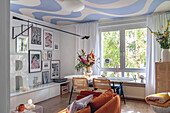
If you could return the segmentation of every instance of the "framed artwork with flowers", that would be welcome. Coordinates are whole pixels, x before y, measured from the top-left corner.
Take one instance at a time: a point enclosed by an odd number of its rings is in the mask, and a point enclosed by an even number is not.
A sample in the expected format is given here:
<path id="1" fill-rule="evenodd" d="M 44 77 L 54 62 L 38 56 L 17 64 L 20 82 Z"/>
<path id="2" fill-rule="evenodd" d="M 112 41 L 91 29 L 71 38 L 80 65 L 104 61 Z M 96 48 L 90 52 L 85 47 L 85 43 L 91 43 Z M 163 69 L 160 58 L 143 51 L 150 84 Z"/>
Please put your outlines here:
<path id="1" fill-rule="evenodd" d="M 53 32 L 47 31 L 49 30 L 44 30 L 44 49 L 49 50 L 53 50 Z"/>
<path id="2" fill-rule="evenodd" d="M 35 50 L 29 50 L 29 73 L 31 73 L 40 72 L 41 70 L 41 57 L 42 59 L 41 55 L 41 51 Z"/>

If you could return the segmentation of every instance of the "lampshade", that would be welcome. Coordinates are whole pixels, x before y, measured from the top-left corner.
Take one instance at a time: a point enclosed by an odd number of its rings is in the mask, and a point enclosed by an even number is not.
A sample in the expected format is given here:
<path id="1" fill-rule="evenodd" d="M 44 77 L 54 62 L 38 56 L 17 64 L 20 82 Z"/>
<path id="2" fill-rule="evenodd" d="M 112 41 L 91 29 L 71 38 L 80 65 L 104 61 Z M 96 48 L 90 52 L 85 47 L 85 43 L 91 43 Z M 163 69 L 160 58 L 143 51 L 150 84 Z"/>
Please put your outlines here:
<path id="1" fill-rule="evenodd" d="M 84 9 L 85 6 L 84 5 L 80 0 L 64 0 L 61 5 L 63 9 L 67 10 L 65 11 L 74 12 L 78 12 Z"/>

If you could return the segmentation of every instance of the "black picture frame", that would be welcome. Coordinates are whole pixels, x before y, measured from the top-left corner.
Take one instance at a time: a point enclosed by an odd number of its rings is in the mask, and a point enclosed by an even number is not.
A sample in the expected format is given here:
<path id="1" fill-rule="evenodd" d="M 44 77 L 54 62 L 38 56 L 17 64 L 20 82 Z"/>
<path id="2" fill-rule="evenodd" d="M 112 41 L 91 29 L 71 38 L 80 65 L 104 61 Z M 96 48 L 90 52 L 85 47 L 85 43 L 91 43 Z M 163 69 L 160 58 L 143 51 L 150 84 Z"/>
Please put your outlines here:
<path id="1" fill-rule="evenodd" d="M 29 66 L 29 73 L 34 73 L 41 72 L 42 68 L 42 52 L 39 50 L 30 50 L 28 51 L 29 59 L 29 64 L 28 62 Z M 39 68 L 35 69 L 31 69 L 33 68 L 34 65 L 36 68 L 37 64 L 36 66 L 35 64 L 33 65 L 31 64 L 33 59 L 32 59 L 31 55 L 33 54 L 31 53 L 38 54 L 39 55 L 39 59 L 38 64 L 39 62 Z M 36 56 L 37 56 L 37 55 L 36 54 Z"/>
<path id="2" fill-rule="evenodd" d="M 51 74 L 50 78 L 53 79 L 60 79 L 60 60 L 52 60 L 51 63 L 51 73 L 50 76 Z"/>
<path id="3" fill-rule="evenodd" d="M 43 71 L 42 74 L 42 84 L 46 84 L 50 82 L 50 70 L 45 70 L 47 71 Z"/>

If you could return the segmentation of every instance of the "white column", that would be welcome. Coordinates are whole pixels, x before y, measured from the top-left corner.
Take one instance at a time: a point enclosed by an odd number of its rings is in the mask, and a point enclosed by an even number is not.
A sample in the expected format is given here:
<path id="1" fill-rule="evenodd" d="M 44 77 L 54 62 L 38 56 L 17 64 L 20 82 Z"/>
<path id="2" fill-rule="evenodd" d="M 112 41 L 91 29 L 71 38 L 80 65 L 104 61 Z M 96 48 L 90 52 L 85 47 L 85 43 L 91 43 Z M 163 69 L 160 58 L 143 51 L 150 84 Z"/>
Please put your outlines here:
<path id="1" fill-rule="evenodd" d="M 10 52 L 9 48 L 10 46 L 10 39 L 9 41 L 10 35 L 10 4 L 10 0 L 0 0 L 0 113 L 9 113 L 10 99 L 10 92 L 9 94 L 10 86 L 9 88 L 10 82 L 9 83 L 10 70 Z"/>

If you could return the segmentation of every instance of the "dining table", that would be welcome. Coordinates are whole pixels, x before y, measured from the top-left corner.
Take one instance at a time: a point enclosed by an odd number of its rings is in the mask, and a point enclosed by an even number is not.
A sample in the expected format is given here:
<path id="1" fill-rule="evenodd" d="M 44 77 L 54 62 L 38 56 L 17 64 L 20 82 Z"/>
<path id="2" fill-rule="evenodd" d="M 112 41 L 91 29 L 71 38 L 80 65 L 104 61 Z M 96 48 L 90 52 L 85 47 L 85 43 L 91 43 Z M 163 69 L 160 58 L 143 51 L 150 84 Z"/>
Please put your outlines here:
<path id="1" fill-rule="evenodd" d="M 115 86 L 114 88 L 115 84 L 119 84 L 121 86 L 119 86 L 121 90 L 121 94 L 124 101 L 124 105 L 126 103 L 125 100 L 125 98 L 123 90 L 123 84 L 128 83 L 132 83 L 130 84 L 136 83 L 141 84 L 139 83 L 144 84 L 140 82 L 142 81 L 136 80 L 133 79 L 135 78 L 123 77 L 114 77 L 108 76 L 104 77 L 100 75 L 92 75 L 92 76 L 87 78 L 89 82 L 89 83 L 93 81 L 93 78 L 102 79 L 109 79 L 111 84 L 113 84 L 113 91 L 115 91 Z M 72 80 L 73 77 L 77 77 L 84 78 L 86 77 L 83 75 L 70 75 L 63 77 L 69 79 L 67 80 Z"/>

